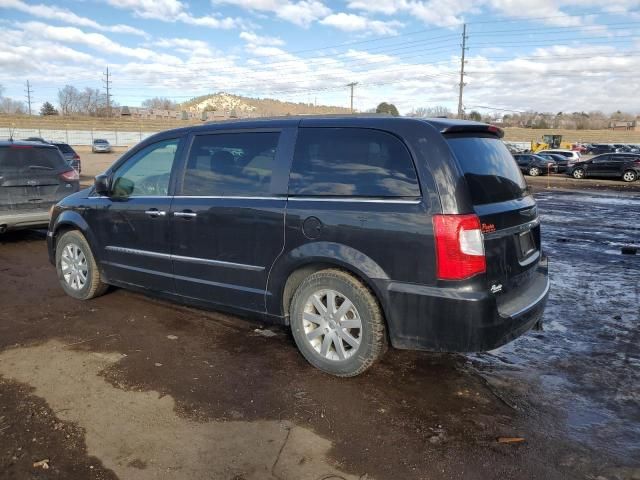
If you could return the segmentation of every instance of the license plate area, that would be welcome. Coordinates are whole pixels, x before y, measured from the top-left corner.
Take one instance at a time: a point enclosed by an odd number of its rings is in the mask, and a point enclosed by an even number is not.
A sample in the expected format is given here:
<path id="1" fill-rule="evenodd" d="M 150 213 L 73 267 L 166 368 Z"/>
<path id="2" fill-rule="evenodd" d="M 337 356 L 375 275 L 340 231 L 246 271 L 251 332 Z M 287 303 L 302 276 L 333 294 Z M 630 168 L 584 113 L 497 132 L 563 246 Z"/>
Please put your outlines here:
<path id="1" fill-rule="evenodd" d="M 522 261 L 527 259 L 534 254 L 537 250 L 533 234 L 531 230 L 526 230 L 528 231 L 518 233 L 516 236 L 516 243 L 518 251 L 519 260 Z"/>

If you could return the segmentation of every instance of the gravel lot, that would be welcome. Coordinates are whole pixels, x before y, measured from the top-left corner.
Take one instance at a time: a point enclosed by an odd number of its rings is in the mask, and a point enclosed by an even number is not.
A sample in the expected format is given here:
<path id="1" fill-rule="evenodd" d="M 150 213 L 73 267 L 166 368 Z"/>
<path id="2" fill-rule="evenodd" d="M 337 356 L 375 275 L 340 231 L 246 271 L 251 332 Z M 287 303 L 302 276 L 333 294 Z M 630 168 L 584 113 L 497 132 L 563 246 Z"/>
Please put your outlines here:
<path id="1" fill-rule="evenodd" d="M 47 259 L 43 231 L 17 232 L 0 237 L 0 451 L 0 478 L 267 479 L 525 479 L 639 479 L 640 471 L 640 255 L 621 255 L 620 246 L 640 244 L 640 191 L 593 192 L 554 190 L 541 183 L 536 189 L 543 220 L 543 243 L 551 262 L 552 288 L 543 332 L 531 332 L 504 348 L 483 354 L 456 355 L 390 351 L 372 371 L 355 379 L 336 379 L 307 366 L 286 331 L 231 316 L 173 305 L 123 290 L 115 290 L 96 300 L 82 303 L 65 296 Z M 498 437 L 522 437 L 521 443 L 498 443 Z M 267 338 L 255 329 L 268 328 L 277 335 Z M 47 458 L 49 470 L 32 464 Z M 85 167 L 92 158 L 84 153 Z"/>

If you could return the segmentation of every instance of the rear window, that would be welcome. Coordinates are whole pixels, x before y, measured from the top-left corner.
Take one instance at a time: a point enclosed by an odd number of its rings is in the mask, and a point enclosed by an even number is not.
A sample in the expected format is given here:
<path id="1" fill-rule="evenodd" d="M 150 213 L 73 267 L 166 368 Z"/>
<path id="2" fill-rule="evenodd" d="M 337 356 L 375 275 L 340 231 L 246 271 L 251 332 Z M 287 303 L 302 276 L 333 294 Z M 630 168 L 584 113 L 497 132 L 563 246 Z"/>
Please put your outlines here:
<path id="1" fill-rule="evenodd" d="M 48 170 L 57 170 L 66 165 L 64 160 L 60 153 L 56 148 L 46 147 L 29 147 L 16 146 L 12 147 L 0 147 L 0 169 L 17 170 L 23 172 L 28 172 Z"/>
<path id="2" fill-rule="evenodd" d="M 477 205 L 499 202 L 520 198 L 526 193 L 526 183 L 515 160 L 501 140 L 494 137 L 483 137 L 451 136 L 447 140 L 465 176 L 473 203 Z"/>
<path id="3" fill-rule="evenodd" d="M 293 195 L 331 196 L 392 197 L 420 197 L 420 190 L 413 161 L 405 145 L 397 137 L 385 132 L 371 129 L 355 128 L 303 128 L 299 131 L 290 178 L 289 193 Z"/>
<path id="4" fill-rule="evenodd" d="M 74 150 L 67 144 L 55 144 L 56 148 L 57 146 L 59 150 L 64 153 L 74 153 Z"/>

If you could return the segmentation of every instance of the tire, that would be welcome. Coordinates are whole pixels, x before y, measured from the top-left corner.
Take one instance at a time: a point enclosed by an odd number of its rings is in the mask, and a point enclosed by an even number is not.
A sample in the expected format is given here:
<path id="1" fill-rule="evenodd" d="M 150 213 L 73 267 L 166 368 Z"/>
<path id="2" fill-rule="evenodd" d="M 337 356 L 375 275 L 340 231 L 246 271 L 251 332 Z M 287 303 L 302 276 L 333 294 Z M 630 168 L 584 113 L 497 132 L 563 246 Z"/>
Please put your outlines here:
<path id="1" fill-rule="evenodd" d="M 628 182 L 634 182 L 638 177 L 637 173 L 632 170 L 628 170 L 624 172 L 622 177 L 623 181 Z"/>
<path id="2" fill-rule="evenodd" d="M 584 169 L 580 168 L 577 168 L 573 170 L 572 174 L 573 178 L 578 179 L 582 179 L 585 177 L 585 173 Z"/>
<path id="3" fill-rule="evenodd" d="M 373 365 L 387 350 L 387 339 L 382 311 L 375 297 L 359 280 L 340 270 L 328 269 L 309 275 L 300 285 L 294 295 L 290 308 L 290 320 L 292 333 L 298 349 L 310 364 L 329 374 L 340 377 L 351 377 L 361 374 Z M 330 303 L 333 303 L 333 315 L 329 318 Z M 324 307 L 324 315 L 318 313 L 322 312 L 320 307 Z"/>
<path id="4" fill-rule="evenodd" d="M 63 289 L 69 296 L 81 300 L 88 300 L 100 296 L 106 292 L 108 285 L 101 280 L 100 273 L 89 245 L 84 236 L 78 231 L 70 231 L 63 234 L 56 243 L 56 268 L 59 280 Z"/>
<path id="5" fill-rule="evenodd" d="M 541 170 L 537 167 L 530 167 L 528 173 L 531 176 L 538 176 L 541 174 Z"/>

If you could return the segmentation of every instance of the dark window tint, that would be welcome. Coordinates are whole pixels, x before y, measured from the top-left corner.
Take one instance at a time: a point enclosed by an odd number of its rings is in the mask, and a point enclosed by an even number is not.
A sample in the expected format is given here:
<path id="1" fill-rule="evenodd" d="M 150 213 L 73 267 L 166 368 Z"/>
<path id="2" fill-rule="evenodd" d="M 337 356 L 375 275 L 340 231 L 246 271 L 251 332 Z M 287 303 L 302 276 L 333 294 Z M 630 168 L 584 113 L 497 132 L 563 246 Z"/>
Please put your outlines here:
<path id="1" fill-rule="evenodd" d="M 518 166 L 502 141 L 493 137 L 478 137 L 456 136 L 447 139 L 465 176 L 473 202 L 477 205 L 504 201 L 523 197 L 526 190 L 526 184 Z"/>
<path id="2" fill-rule="evenodd" d="M 18 146 L 8 147 L 0 148 L 0 168 L 25 173 L 32 173 L 53 170 L 58 170 L 66 164 L 60 152 L 55 148 L 28 147 Z"/>
<path id="3" fill-rule="evenodd" d="M 57 144 L 53 144 L 63 153 L 67 153 L 67 154 L 71 153 L 75 153 L 73 149 L 67 144 L 61 143 L 55 143 Z"/>
<path id="4" fill-rule="evenodd" d="M 196 136 L 191 148 L 183 182 L 182 195 L 190 196 L 257 196 L 269 194 L 272 175 L 279 136 L 279 132 L 248 132 L 244 133 L 226 133 Z"/>
<path id="5" fill-rule="evenodd" d="M 348 128 L 304 128 L 299 130 L 293 165 L 290 177 L 289 193 L 293 195 L 323 195 L 385 197 L 416 197 L 420 195 L 420 191 L 413 162 L 407 149 L 399 139 L 388 133 L 370 129 Z"/>
<path id="6" fill-rule="evenodd" d="M 611 157 L 608 155 L 602 155 L 604 156 L 594 157 L 592 160 L 593 163 L 605 163 L 610 161 Z"/>

